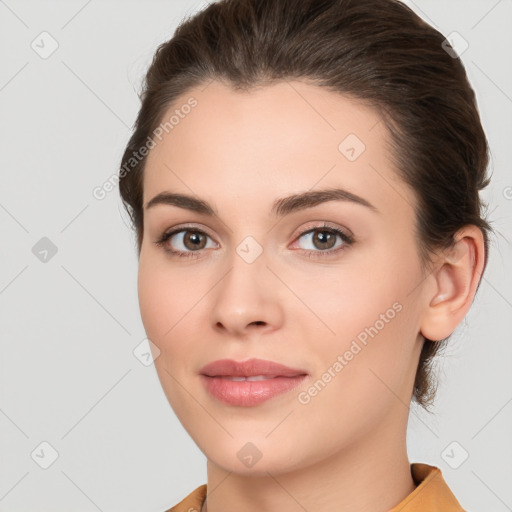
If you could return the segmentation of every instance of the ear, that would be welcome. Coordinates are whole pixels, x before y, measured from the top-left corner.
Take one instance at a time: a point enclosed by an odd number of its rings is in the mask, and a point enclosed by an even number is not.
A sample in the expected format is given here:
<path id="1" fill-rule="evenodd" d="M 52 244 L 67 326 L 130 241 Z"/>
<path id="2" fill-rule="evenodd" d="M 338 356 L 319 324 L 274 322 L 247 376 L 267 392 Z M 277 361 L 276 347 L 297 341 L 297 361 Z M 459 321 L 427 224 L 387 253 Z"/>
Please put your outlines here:
<path id="1" fill-rule="evenodd" d="M 454 236 L 454 243 L 447 251 L 443 251 L 435 265 L 435 270 L 426 278 L 432 281 L 432 286 L 425 289 L 434 290 L 427 297 L 427 305 L 422 318 L 420 329 L 421 334 L 429 340 L 441 340 L 446 338 L 453 332 L 463 319 L 470 308 L 480 281 L 484 267 L 485 252 L 483 234 L 477 226 L 467 225 L 460 229 Z"/>

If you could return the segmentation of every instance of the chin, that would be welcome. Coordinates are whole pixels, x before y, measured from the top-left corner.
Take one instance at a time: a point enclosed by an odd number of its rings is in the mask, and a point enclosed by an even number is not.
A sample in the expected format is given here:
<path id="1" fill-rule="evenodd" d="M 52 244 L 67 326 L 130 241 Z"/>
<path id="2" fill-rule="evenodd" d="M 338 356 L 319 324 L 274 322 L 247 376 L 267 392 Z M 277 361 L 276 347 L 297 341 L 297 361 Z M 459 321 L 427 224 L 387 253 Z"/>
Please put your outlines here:
<path id="1" fill-rule="evenodd" d="M 272 439 L 263 434 L 259 437 L 247 433 L 243 436 L 226 439 L 224 443 L 217 438 L 203 441 L 201 450 L 210 462 L 226 471 L 247 476 L 266 476 L 270 473 L 275 475 L 296 470 L 305 464 L 303 451 L 298 451 L 297 447 L 301 444 L 288 436 L 289 445 L 283 445 L 280 438 Z M 296 459 L 297 455 L 300 455 L 300 459 Z M 198 439 L 194 440 L 199 445 Z"/>

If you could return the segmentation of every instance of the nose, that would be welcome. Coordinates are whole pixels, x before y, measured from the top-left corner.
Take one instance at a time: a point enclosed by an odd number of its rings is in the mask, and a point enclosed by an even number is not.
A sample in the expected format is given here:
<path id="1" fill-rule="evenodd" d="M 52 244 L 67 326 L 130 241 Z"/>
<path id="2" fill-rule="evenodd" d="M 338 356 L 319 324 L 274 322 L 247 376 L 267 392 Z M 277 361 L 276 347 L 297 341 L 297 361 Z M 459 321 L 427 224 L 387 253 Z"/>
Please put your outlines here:
<path id="1" fill-rule="evenodd" d="M 237 254 L 230 260 L 231 266 L 214 289 L 212 296 L 211 320 L 214 329 L 221 331 L 233 337 L 242 337 L 251 335 L 255 333 L 262 334 L 268 333 L 279 328 L 283 321 L 283 286 L 273 273 L 267 266 L 267 260 L 262 255 L 250 264 Z"/>

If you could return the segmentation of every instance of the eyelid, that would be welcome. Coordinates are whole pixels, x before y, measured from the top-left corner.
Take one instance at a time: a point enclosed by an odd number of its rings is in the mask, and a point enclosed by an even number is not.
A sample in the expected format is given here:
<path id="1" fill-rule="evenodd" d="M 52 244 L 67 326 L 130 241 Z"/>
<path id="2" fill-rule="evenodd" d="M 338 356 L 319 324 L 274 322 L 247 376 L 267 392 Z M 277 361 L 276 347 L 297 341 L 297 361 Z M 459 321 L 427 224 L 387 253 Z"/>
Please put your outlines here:
<path id="1" fill-rule="evenodd" d="M 306 227 L 302 227 L 293 235 L 293 239 L 295 240 L 300 237 L 309 232 L 317 230 L 326 229 L 330 229 L 340 231 L 350 240 L 354 241 L 354 236 L 352 232 L 347 228 L 341 226 L 332 222 L 321 220 L 314 221 L 310 221 L 306 223 Z"/>
<path id="2" fill-rule="evenodd" d="M 215 240 L 215 238 L 209 231 L 209 229 L 202 225 L 198 225 L 194 223 L 186 223 L 184 224 L 179 224 L 168 229 L 163 232 L 163 236 L 170 234 L 175 234 L 179 232 L 188 230 L 193 231 L 199 231 L 203 232 L 207 235 L 212 239 Z"/>

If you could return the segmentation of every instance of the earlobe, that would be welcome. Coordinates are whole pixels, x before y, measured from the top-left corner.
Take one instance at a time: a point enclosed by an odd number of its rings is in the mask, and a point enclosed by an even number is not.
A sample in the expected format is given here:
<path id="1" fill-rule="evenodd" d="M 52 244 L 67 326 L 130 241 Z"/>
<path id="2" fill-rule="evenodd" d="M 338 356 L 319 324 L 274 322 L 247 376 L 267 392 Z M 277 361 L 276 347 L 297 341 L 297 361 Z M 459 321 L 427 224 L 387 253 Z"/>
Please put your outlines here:
<path id="1" fill-rule="evenodd" d="M 450 249 L 441 253 L 434 270 L 429 277 L 433 284 L 434 293 L 427 297 L 428 302 L 422 320 L 420 332 L 426 338 L 432 340 L 441 340 L 447 338 L 456 328 L 466 315 L 472 304 L 484 265 L 484 244 L 482 232 L 478 227 L 470 225 L 463 228 L 456 233 L 453 244 Z"/>

